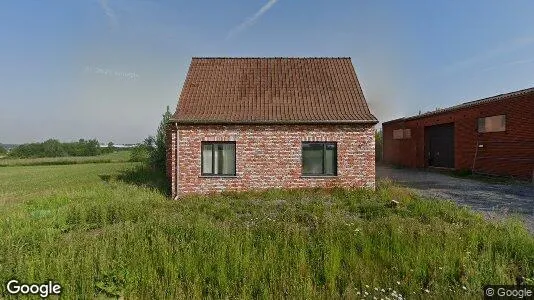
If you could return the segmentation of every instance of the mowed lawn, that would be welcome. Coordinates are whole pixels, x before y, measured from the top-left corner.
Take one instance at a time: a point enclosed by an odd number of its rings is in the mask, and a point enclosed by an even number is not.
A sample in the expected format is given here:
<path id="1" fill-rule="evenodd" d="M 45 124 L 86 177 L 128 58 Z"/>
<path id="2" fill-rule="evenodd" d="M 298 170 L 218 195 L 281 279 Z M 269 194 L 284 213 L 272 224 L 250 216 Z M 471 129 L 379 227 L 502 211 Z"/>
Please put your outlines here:
<path id="1" fill-rule="evenodd" d="M 484 284 L 512 284 L 517 276 L 525 276 L 530 283 L 534 277 L 534 239 L 517 219 L 501 223 L 489 223 L 480 215 L 449 202 L 424 199 L 390 182 L 380 182 L 378 191 L 333 189 L 281 190 L 188 197 L 179 201 L 168 200 L 161 192 L 162 178 L 152 175 L 139 163 L 118 163 L 47 166 L 20 166 L 0 168 L 0 282 L 5 296 L 5 284 L 11 277 L 27 283 L 42 282 L 51 279 L 62 284 L 65 298 L 123 297 L 136 299 L 223 298 L 391 298 L 481 298 Z M 398 206 L 389 205 L 392 198 L 401 202 Z"/>

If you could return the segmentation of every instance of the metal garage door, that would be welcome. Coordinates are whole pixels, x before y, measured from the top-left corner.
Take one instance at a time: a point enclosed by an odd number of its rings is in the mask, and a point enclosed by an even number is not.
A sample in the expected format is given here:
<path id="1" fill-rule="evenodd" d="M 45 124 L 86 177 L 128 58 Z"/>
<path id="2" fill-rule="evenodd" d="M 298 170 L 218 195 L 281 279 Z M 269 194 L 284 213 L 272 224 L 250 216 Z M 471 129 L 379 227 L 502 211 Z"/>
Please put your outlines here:
<path id="1" fill-rule="evenodd" d="M 454 123 L 450 123 L 426 127 L 425 128 L 425 140 L 427 165 L 430 166 L 437 167 L 454 168 Z"/>

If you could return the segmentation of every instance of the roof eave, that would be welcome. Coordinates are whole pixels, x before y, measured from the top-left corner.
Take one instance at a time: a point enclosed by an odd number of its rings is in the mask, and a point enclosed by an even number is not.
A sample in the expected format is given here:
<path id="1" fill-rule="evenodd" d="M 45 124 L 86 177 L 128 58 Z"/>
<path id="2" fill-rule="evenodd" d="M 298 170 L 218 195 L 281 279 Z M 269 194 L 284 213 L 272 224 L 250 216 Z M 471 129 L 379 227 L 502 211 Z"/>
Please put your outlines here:
<path id="1" fill-rule="evenodd" d="M 404 121 L 407 119 L 404 117 L 400 117 L 402 118 L 399 118 L 391 120 L 384 122 L 382 122 L 382 125 L 387 125 L 393 123 Z"/>

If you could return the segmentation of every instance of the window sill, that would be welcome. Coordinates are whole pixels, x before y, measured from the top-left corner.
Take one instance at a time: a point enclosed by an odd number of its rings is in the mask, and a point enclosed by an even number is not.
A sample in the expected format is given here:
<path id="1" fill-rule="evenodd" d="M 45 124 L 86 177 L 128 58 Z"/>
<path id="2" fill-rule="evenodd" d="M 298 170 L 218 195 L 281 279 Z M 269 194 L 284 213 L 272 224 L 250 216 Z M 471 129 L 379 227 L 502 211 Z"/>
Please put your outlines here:
<path id="1" fill-rule="evenodd" d="M 236 175 L 201 175 L 199 176 L 197 177 L 199 178 L 240 178 Z"/>
<path id="2" fill-rule="evenodd" d="M 301 175 L 300 178 L 334 178 L 338 177 L 338 175 Z"/>
<path id="3" fill-rule="evenodd" d="M 507 131 L 505 130 L 501 131 L 490 131 L 482 132 L 478 132 L 476 133 L 481 134 L 496 133 L 507 133 Z"/>

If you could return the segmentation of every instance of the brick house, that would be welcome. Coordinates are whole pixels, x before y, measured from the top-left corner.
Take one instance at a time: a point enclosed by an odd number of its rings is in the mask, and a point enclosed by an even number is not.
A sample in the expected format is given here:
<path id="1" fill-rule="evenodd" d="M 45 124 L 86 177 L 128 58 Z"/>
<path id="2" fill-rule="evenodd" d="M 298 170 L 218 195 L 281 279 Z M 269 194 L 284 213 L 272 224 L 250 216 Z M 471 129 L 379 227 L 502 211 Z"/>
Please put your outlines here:
<path id="1" fill-rule="evenodd" d="M 375 188 L 374 126 L 378 121 L 369 110 L 350 58 L 193 58 L 179 100 L 177 108 L 167 127 L 167 175 L 171 184 L 173 198 L 190 193 L 206 193 L 230 190 L 237 191 L 250 189 L 316 187 L 362 187 Z"/>
<path id="2" fill-rule="evenodd" d="M 460 104 L 452 107 L 405 118 L 383 122 L 383 158 L 384 162 L 415 168 L 435 167 L 462 170 L 469 170 L 478 173 L 512 176 L 527 179 L 531 179 L 534 173 L 534 117 L 534 88 L 522 90 Z"/>

